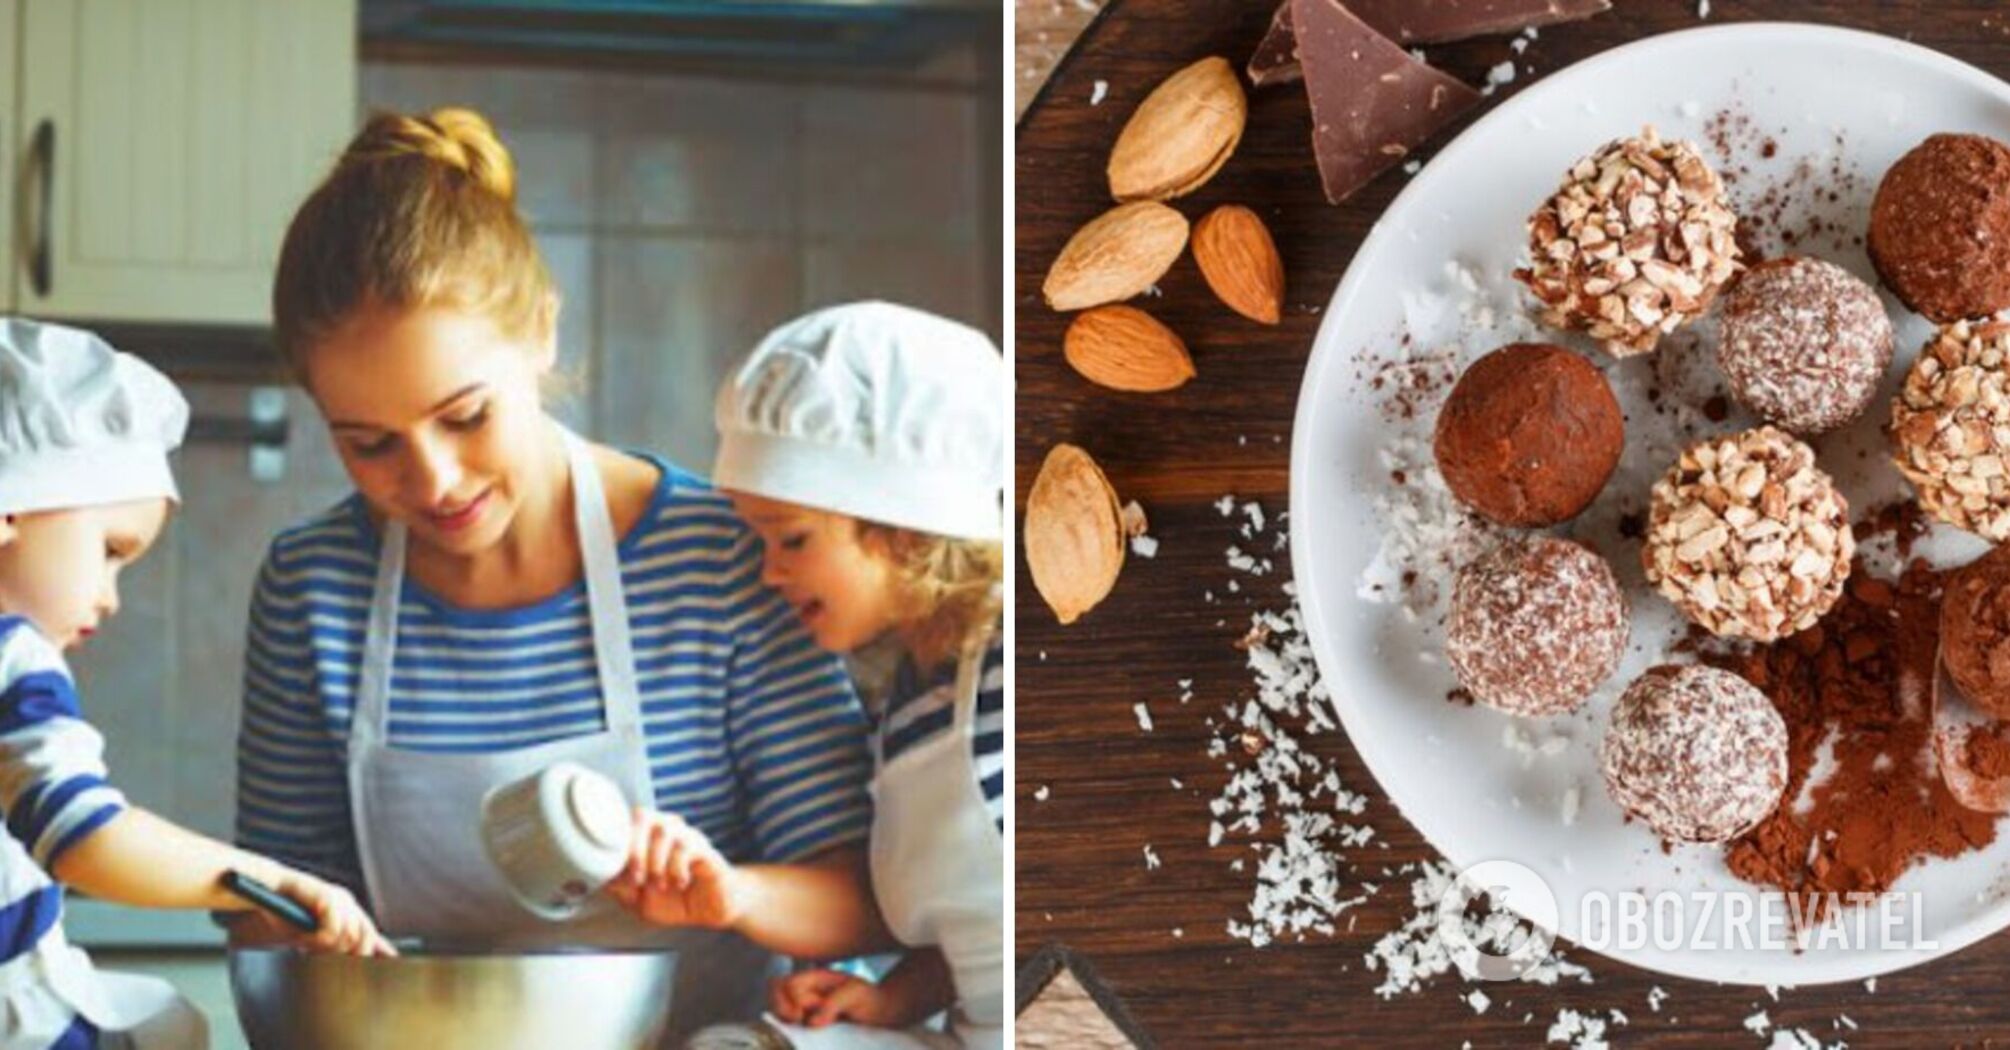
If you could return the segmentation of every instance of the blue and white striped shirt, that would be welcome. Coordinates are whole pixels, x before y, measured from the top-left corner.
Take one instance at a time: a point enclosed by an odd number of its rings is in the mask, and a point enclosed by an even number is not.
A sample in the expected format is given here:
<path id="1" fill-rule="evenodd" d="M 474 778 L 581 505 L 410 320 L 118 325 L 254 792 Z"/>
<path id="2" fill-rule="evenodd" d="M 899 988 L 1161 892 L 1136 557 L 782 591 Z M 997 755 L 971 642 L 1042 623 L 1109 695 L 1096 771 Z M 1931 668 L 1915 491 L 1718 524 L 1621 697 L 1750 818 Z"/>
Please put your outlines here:
<path id="1" fill-rule="evenodd" d="M 657 808 L 683 816 L 732 860 L 794 861 L 865 839 L 870 824 L 868 731 L 839 661 L 816 648 L 783 598 L 760 583 L 760 542 L 708 483 L 653 457 L 663 475 L 649 508 L 617 546 L 634 643 L 648 758 Z M 359 889 L 362 883 L 346 779 L 346 749 L 380 541 L 359 497 L 352 497 L 311 521 L 282 533 L 271 546 L 252 599 L 239 749 L 237 839 L 245 846 Z M 509 610 L 472 610 L 451 606 L 408 577 L 402 592 L 389 711 L 388 744 L 417 751 L 491 753 L 605 730 L 584 582 L 543 601 Z"/>
<path id="2" fill-rule="evenodd" d="M 0 837 L 0 964 L 31 950 L 60 921 L 62 892 L 48 873 L 63 853 L 128 807 L 123 794 L 108 785 L 101 734 L 83 720 L 72 676 L 58 648 L 23 618 L 0 616 L 0 811 L 5 813 L 7 834 Z"/>
<path id="3" fill-rule="evenodd" d="M 955 665 L 948 666 L 932 680 L 923 679 L 911 660 L 903 659 L 898 666 L 878 731 L 883 763 L 953 727 L 955 712 Z M 981 663 L 972 739 L 974 773 L 995 826 L 1003 830 L 1004 730 L 1004 658 L 1002 633 L 994 631 Z"/>

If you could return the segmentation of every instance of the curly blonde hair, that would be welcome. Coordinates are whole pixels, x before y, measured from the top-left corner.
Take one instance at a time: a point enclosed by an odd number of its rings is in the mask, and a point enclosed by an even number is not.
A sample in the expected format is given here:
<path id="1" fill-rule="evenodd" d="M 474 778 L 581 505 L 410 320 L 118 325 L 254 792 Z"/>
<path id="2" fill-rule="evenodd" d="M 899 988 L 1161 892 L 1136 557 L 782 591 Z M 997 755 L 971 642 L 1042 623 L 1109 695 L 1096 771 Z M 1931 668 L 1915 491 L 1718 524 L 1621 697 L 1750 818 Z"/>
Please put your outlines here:
<path id="1" fill-rule="evenodd" d="M 990 633 L 1002 615 L 1003 547 L 999 542 L 962 539 L 856 519 L 861 544 L 889 560 L 908 607 L 920 610 L 910 642 L 919 664 L 932 665 L 954 657 L 958 650 Z"/>
<path id="2" fill-rule="evenodd" d="M 383 112 L 372 115 L 329 173 L 296 212 L 282 246 L 272 295 L 278 348 L 294 373 L 304 379 L 307 354 L 326 336 L 365 304 L 395 307 L 446 306 L 483 314 L 510 336 L 533 342 L 551 337 L 558 302 L 551 277 L 515 204 L 516 170 L 510 156 L 485 118 L 468 109 L 444 108 L 421 117 Z"/>

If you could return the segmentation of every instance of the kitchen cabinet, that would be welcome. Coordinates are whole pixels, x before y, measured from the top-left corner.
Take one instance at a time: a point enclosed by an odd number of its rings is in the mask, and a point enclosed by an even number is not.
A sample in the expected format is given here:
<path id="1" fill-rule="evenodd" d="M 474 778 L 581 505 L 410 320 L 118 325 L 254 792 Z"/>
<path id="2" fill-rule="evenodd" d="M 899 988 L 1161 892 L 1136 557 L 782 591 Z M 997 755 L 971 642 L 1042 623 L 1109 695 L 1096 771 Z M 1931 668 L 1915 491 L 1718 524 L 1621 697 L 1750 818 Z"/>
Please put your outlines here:
<path id="1" fill-rule="evenodd" d="M 271 277 L 284 229 L 294 209 L 337 154 L 355 121 L 357 35 L 355 0 L 3 0 L 0 60 L 17 59 L 19 78 L 0 78 L 18 93 L 2 111 L 7 133 L 0 143 L 12 172 L 18 235 L 9 267 L 12 311 L 38 316 L 109 321 L 268 324 Z"/>
<path id="2" fill-rule="evenodd" d="M 16 216 L 13 205 L 16 179 L 9 174 L 21 170 L 18 163 L 15 102 L 17 83 L 13 76 L 0 76 L 0 217 Z M 19 0 L 0 0 L 0 59 L 18 54 Z M 10 229 L 0 228 L 0 275 L 13 275 L 17 240 Z M 12 299 L 11 276 L 0 280 L 0 312 L 5 312 Z"/>

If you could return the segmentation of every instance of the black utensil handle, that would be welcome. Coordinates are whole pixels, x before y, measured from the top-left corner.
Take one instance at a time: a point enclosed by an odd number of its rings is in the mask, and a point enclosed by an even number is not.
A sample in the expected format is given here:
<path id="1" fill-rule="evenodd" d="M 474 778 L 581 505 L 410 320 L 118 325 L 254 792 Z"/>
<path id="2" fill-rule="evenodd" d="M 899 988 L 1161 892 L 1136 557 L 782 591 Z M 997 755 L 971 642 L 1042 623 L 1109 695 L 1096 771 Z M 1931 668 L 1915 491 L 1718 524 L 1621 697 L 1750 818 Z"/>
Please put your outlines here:
<path id="1" fill-rule="evenodd" d="M 30 244 L 29 273 L 32 291 L 38 296 L 48 297 L 53 287 L 51 249 L 55 152 L 55 127 L 52 120 L 44 119 L 38 126 L 33 136 L 31 147 L 38 174 L 39 206 L 37 210 L 36 229 Z"/>
<path id="2" fill-rule="evenodd" d="M 237 871 L 227 871 L 222 878 L 223 886 L 231 892 L 259 906 L 288 924 L 304 932 L 316 932 L 320 926 L 319 920 L 309 909 L 257 879 Z"/>

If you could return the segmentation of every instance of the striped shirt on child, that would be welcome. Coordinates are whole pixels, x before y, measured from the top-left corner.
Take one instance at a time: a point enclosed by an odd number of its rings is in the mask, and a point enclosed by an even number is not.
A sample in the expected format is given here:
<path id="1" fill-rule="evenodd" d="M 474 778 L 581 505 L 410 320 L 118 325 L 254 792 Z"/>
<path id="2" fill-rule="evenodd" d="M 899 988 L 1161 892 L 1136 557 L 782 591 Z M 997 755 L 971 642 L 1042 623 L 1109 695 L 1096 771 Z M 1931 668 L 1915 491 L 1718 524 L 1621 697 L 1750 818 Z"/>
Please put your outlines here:
<path id="1" fill-rule="evenodd" d="M 83 719 L 72 675 L 58 648 L 23 618 L 0 616 L 0 812 L 4 812 L 7 834 L 0 837 L 0 966 L 28 953 L 60 926 L 63 890 L 48 873 L 64 853 L 128 807 L 123 795 L 108 784 L 101 735 Z M 94 1046 L 94 1029 L 79 1016 L 55 1046 Z"/>

